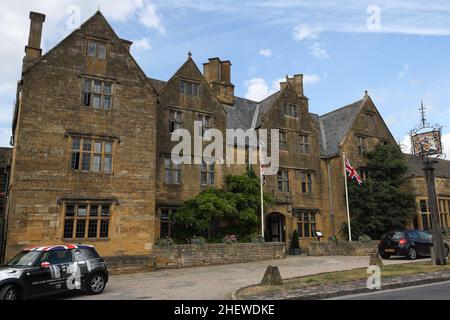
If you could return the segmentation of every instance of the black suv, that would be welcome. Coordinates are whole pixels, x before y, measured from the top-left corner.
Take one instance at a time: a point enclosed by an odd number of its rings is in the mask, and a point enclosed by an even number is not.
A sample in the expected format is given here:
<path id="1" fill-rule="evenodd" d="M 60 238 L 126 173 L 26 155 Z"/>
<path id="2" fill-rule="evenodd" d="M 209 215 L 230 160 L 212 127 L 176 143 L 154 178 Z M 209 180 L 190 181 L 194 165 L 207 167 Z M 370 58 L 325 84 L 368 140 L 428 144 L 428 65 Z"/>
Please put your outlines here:
<path id="1" fill-rule="evenodd" d="M 414 229 L 410 230 L 391 232 L 383 235 L 379 244 L 379 254 L 384 259 L 388 259 L 392 256 L 404 256 L 411 260 L 415 260 L 419 256 L 431 256 L 431 249 L 433 245 L 432 236 L 429 232 Z M 448 257 L 449 252 L 449 247 L 447 243 L 445 243 L 445 249 Z"/>
<path id="2" fill-rule="evenodd" d="M 100 294 L 105 288 L 108 278 L 108 272 L 104 261 L 92 246 L 82 245 L 59 245 L 55 246 L 39 247 L 28 248 L 23 250 L 4 266 L 0 270 L 0 300 L 12 300 L 38 298 L 48 295 L 75 290 L 84 290 L 91 294 Z"/>

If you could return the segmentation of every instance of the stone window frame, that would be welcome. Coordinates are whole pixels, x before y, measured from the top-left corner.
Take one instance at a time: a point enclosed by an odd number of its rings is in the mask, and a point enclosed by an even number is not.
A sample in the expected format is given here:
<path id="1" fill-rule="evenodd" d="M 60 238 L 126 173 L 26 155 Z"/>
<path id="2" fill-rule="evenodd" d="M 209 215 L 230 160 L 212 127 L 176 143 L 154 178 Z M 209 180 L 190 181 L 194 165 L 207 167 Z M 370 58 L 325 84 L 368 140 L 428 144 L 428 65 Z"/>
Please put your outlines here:
<path id="1" fill-rule="evenodd" d="M 310 154 L 311 145 L 310 144 L 310 134 L 306 133 L 302 133 L 300 134 L 299 135 L 299 153 L 302 154 Z"/>
<path id="2" fill-rule="evenodd" d="M 84 108 L 91 108 L 95 110 L 101 110 L 108 111 L 112 110 L 113 106 L 115 91 L 115 82 L 109 79 L 105 79 L 88 76 L 82 76 L 82 94 L 81 103 Z M 95 104 L 96 98 L 99 98 L 99 104 L 97 105 Z M 97 84 L 100 83 L 100 87 L 99 91 L 97 88 L 99 87 Z M 105 101 L 109 101 L 108 105 L 105 104 Z M 89 87 L 85 84 L 89 82 Z M 110 89 L 104 89 L 108 88 L 108 84 Z"/>
<path id="3" fill-rule="evenodd" d="M 165 155 L 164 157 L 163 155 L 164 177 L 164 184 L 167 185 L 173 185 L 177 186 L 182 184 L 182 169 L 181 164 L 175 164 L 172 160 L 170 155 Z"/>
<path id="4" fill-rule="evenodd" d="M 442 229 L 443 228 L 447 228 L 449 227 L 450 217 L 449 218 L 450 210 L 450 199 L 446 198 L 439 198 L 438 200 L 438 204 L 439 216 Z"/>
<path id="5" fill-rule="evenodd" d="M 86 172 L 100 174 L 113 175 L 114 140 L 89 136 L 72 135 L 70 138 L 70 170 L 77 172 Z M 97 159 L 100 159 L 98 170 L 96 167 Z M 101 144 L 100 150 L 95 147 Z M 89 150 L 87 150 L 87 146 L 89 146 Z M 107 170 L 103 169 L 105 168 L 110 168 Z"/>
<path id="6" fill-rule="evenodd" d="M 203 187 L 214 187 L 216 178 L 215 175 L 216 172 L 215 167 L 215 162 L 208 164 L 202 159 L 202 163 L 200 166 L 200 185 Z"/>
<path id="7" fill-rule="evenodd" d="M 168 109 L 168 123 L 169 133 L 173 133 L 176 129 L 182 129 L 183 127 L 183 115 L 184 115 L 183 111 L 175 109 Z"/>
<path id="8" fill-rule="evenodd" d="M 288 102 L 283 102 L 283 112 L 284 116 L 289 117 L 295 118 L 299 118 L 300 116 L 300 107 L 296 104 L 295 104 Z"/>
<path id="9" fill-rule="evenodd" d="M 288 139 L 288 131 L 279 129 L 279 150 L 282 151 L 287 151 L 289 150 Z"/>
<path id="10" fill-rule="evenodd" d="M 290 191 L 289 175 L 289 171 L 288 169 L 280 168 L 277 175 L 277 188 L 278 192 L 285 193 L 289 193 Z"/>
<path id="11" fill-rule="evenodd" d="M 95 201 L 66 201 L 63 205 L 63 215 L 62 238 L 66 240 L 86 240 L 90 241 L 103 240 L 109 240 L 110 236 L 110 231 L 111 219 L 113 208 L 113 204 L 109 202 Z"/>
<path id="12" fill-rule="evenodd" d="M 357 150 L 359 155 L 364 155 L 367 151 L 367 136 L 361 135 L 356 135 L 357 143 Z"/>
<path id="13" fill-rule="evenodd" d="M 86 38 L 86 50 L 85 52 L 87 57 L 93 58 L 101 60 L 105 60 L 107 57 L 107 47 L 108 43 L 104 40 L 100 40 L 96 38 L 92 38 L 88 37 L 90 38 Z M 91 51 L 93 49 L 95 52 Z"/>
<path id="14" fill-rule="evenodd" d="M 318 217 L 321 212 L 314 210 L 294 209 L 296 212 L 295 216 L 297 217 L 297 230 L 300 238 L 307 239 L 316 237 L 317 226 L 318 222 Z"/>
<path id="15" fill-rule="evenodd" d="M 299 170 L 300 180 L 299 178 L 300 184 L 300 190 L 301 194 L 306 195 L 310 195 L 314 193 L 314 172 L 310 170 Z"/>

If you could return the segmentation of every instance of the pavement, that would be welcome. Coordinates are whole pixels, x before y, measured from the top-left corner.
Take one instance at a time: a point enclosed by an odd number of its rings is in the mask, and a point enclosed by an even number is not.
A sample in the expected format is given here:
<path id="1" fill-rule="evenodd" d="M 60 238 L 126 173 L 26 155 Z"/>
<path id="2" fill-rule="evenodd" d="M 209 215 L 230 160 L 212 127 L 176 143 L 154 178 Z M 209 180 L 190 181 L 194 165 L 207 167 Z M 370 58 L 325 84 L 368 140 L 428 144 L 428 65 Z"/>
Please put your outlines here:
<path id="1" fill-rule="evenodd" d="M 81 295 L 65 297 L 71 299 L 108 300 L 147 299 L 170 300 L 228 300 L 233 292 L 242 287 L 259 283 L 264 275 L 267 266 L 272 265 L 278 266 L 282 277 L 288 278 L 320 273 L 338 271 L 367 267 L 369 262 L 369 257 L 342 256 L 322 257 L 296 256 L 289 256 L 285 259 L 236 264 L 177 269 L 167 269 L 153 272 L 111 276 L 108 284 L 103 294 L 96 296 Z M 389 264 L 404 263 L 409 261 L 393 259 L 385 262 Z"/>
<path id="2" fill-rule="evenodd" d="M 352 295 L 339 297 L 329 300 L 450 300 L 450 281 L 438 283 L 423 285 L 405 288 L 389 290 L 384 290 L 379 292 L 362 294 Z"/>

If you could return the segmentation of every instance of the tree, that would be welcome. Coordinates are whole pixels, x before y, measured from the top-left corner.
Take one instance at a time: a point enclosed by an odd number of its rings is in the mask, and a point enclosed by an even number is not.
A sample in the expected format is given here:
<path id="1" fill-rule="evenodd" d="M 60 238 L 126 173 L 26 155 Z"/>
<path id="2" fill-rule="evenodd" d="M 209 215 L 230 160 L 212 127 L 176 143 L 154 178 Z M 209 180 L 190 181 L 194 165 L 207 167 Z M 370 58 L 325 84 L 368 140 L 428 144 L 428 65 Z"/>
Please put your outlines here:
<path id="1" fill-rule="evenodd" d="M 413 194 L 405 190 L 404 185 L 406 172 L 408 167 L 405 157 L 397 145 L 385 144 L 380 143 L 375 149 L 367 154 L 369 178 L 360 186 L 352 181 L 348 186 L 351 218 L 352 236 L 355 238 L 365 235 L 369 236 L 373 239 L 378 239 L 385 233 L 397 229 L 401 229 L 411 222 L 416 213 L 415 202 L 415 198 Z M 342 231 L 347 233 L 347 224 L 343 224 Z"/>
<path id="2" fill-rule="evenodd" d="M 222 236 L 226 234 L 234 234 L 240 237 L 249 237 L 258 230 L 259 223 L 260 201 L 260 186 L 259 179 L 252 171 L 248 171 L 246 174 L 237 176 L 230 175 L 225 177 L 225 185 L 224 189 L 220 189 L 212 188 L 204 191 L 192 199 L 185 202 L 181 208 L 177 211 L 175 224 L 174 228 L 177 238 L 189 238 L 195 235 L 201 235 L 206 233 L 209 239 L 213 236 Z M 265 205 L 269 205 L 273 202 L 269 196 L 264 195 Z M 214 226 L 219 224 L 221 221 L 222 229 L 215 233 Z"/>

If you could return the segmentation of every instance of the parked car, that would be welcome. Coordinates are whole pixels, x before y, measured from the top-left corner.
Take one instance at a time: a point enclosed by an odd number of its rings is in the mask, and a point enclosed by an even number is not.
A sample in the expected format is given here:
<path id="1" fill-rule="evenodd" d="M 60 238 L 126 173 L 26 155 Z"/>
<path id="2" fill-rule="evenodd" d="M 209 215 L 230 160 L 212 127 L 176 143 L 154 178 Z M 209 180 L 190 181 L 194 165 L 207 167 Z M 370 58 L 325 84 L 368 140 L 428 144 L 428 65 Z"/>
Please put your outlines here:
<path id="1" fill-rule="evenodd" d="M 432 240 L 432 235 L 428 232 L 420 230 L 405 230 L 401 231 L 391 232 L 383 235 L 379 244 L 379 254 L 384 259 L 388 259 L 392 256 L 404 256 L 411 260 L 415 260 L 419 256 L 431 256 L 431 249 L 433 245 Z M 445 243 L 446 254 L 449 255 L 449 245 Z"/>
<path id="2" fill-rule="evenodd" d="M 25 248 L 3 267 L 0 269 L 0 300 L 13 300 L 37 298 L 49 295 L 75 290 L 84 290 L 91 294 L 100 294 L 105 289 L 108 279 L 108 273 L 106 265 L 103 259 L 99 256 L 94 247 L 85 245 L 57 245 L 55 246 Z"/>

